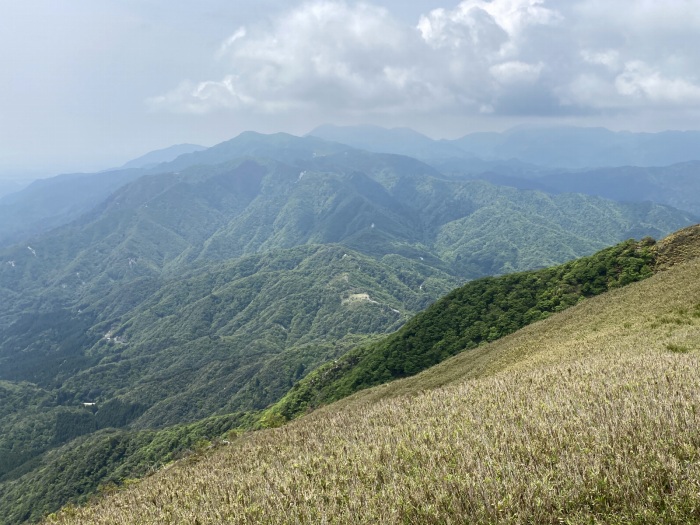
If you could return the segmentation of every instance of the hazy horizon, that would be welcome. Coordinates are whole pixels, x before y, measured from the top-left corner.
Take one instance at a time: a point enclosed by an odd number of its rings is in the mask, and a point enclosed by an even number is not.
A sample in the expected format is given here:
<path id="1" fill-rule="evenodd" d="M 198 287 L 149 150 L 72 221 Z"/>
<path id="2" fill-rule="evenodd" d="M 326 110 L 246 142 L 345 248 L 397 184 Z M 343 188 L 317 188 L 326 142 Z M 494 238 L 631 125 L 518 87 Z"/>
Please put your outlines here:
<path id="1" fill-rule="evenodd" d="M 623 0 L 612 5 L 600 0 L 444 0 L 348 2 L 325 0 L 300 1 L 264 0 L 251 4 L 209 0 L 197 3 L 126 0 L 57 2 L 39 0 L 29 3 L 10 3 L 0 7 L 3 20 L 12 21 L 0 34 L 0 45 L 7 82 L 0 85 L 0 177 L 38 177 L 73 171 L 96 171 L 117 166 L 148 152 L 184 142 L 210 146 L 249 130 L 267 133 L 280 131 L 303 135 L 320 124 L 408 127 L 433 138 L 456 138 L 475 131 L 501 131 L 520 124 L 599 126 L 614 130 L 649 131 L 699 129 L 700 102 L 700 56 L 695 52 L 700 35 L 700 0 L 644 1 Z"/>

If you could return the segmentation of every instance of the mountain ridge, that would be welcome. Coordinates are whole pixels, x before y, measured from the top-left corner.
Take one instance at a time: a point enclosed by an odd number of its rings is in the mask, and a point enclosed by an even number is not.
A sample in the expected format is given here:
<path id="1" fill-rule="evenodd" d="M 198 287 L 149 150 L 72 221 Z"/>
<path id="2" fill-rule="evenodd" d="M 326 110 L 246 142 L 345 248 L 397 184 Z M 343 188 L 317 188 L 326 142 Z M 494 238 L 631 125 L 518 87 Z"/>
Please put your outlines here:
<path id="1" fill-rule="evenodd" d="M 343 132 L 350 146 L 315 138 L 312 133 L 324 134 L 321 126 L 303 138 L 283 133 L 269 135 L 247 132 L 208 149 L 193 145 L 180 145 L 149 153 L 143 158 L 133 160 L 124 166 L 139 166 L 137 171 L 120 169 L 94 174 L 63 175 L 35 182 L 29 187 L 0 199 L 0 246 L 7 245 L 72 221 L 107 197 L 118 188 L 144 175 L 180 171 L 198 165 L 211 166 L 243 157 L 268 157 L 295 167 L 330 155 L 353 151 L 352 145 L 365 147 L 376 152 L 400 154 L 423 158 L 429 162 L 447 177 L 474 177 L 489 172 L 497 173 L 492 182 L 518 185 L 520 178 L 532 179 L 538 176 L 551 174 L 558 163 L 523 157 L 518 161 L 514 160 L 518 155 L 489 153 L 495 146 L 494 139 L 508 137 L 527 151 L 526 143 L 532 139 L 528 134 L 545 134 L 546 139 L 536 139 L 550 145 L 552 140 L 564 140 L 556 130 L 516 129 L 504 134 L 473 134 L 464 138 L 468 154 L 453 141 L 436 141 L 406 128 L 390 130 L 377 127 L 346 128 L 334 127 L 330 138 L 343 138 Z M 691 160 L 682 151 L 696 151 L 693 132 L 683 132 L 690 147 L 668 157 L 662 164 Z M 666 135 L 653 134 L 641 135 L 619 134 L 605 131 L 625 140 L 636 140 L 668 142 Z M 674 200 L 653 201 L 673 205 L 684 202 L 684 196 L 674 189 Z M 558 149 L 564 151 L 576 147 L 579 155 L 587 154 L 585 148 L 575 143 Z M 607 164 L 600 159 L 609 158 L 593 152 L 596 166 Z M 585 129 L 570 128 L 570 134 L 591 133 Z M 654 149 L 646 144 L 634 147 L 646 153 Z M 626 163 L 618 161 L 613 164 L 630 164 L 631 156 Z M 518 179 L 503 180 L 498 177 L 513 177 Z M 562 191 L 552 183 L 552 191 Z M 158 160 L 170 161 L 153 165 Z M 603 191 L 592 193 L 607 196 Z M 373 135 L 378 135 L 381 139 L 371 139 Z"/>
<path id="2" fill-rule="evenodd" d="M 234 426 L 236 421 L 273 425 L 277 418 L 257 420 L 259 411 L 281 399 L 293 384 L 318 367 L 401 327 L 411 316 L 468 279 L 560 263 L 630 237 L 659 236 L 692 222 L 692 214 L 649 203 L 621 204 L 592 196 L 524 191 L 448 176 L 416 159 L 392 154 L 367 152 L 311 138 L 250 133 L 219 147 L 178 157 L 179 166 L 121 172 L 136 179 L 113 190 L 101 203 L 67 224 L 0 251 L 0 356 L 0 390 L 10 412 L 0 419 L 0 499 L 45 474 L 61 480 L 60 467 L 78 477 L 65 486 L 80 492 L 96 489 L 94 473 L 81 478 L 76 469 L 89 468 L 87 458 L 74 468 L 60 461 L 60 450 L 71 451 L 75 439 L 89 448 L 93 434 L 104 460 L 117 469 L 122 460 L 105 448 L 115 427 L 115 447 L 148 447 L 150 429 L 177 426 L 217 414 Z M 176 430 L 173 443 L 190 443 L 187 430 Z M 149 457 L 172 453 L 166 443 Z M 207 164 L 233 155 L 242 155 L 221 164 Z M 21 398 L 31 404 L 24 411 L 17 407 Z M 141 459 L 132 466 L 143 474 Z"/>
<path id="3" fill-rule="evenodd" d="M 653 133 L 614 132 L 604 128 L 591 128 L 567 126 L 518 126 L 502 132 L 475 132 L 456 139 L 433 140 L 414 131 L 409 136 L 416 140 L 414 156 L 418 156 L 424 160 L 445 160 L 451 157 L 467 159 L 474 157 L 484 160 L 509 161 L 513 159 L 542 167 L 575 169 L 630 165 L 645 166 L 660 166 L 700 159 L 697 153 L 700 142 L 700 131 L 668 131 Z M 311 131 L 309 135 L 329 138 L 356 147 L 380 147 L 389 152 L 399 153 L 407 151 L 405 146 L 406 132 L 399 128 L 390 129 L 361 126 L 321 126 Z M 381 139 L 372 144 L 366 137 L 368 131 Z"/>
<path id="4" fill-rule="evenodd" d="M 698 421 L 693 416 L 698 405 L 698 325 L 700 317 L 699 259 L 694 256 L 643 281 L 592 298 L 499 340 L 461 354 L 418 375 L 364 391 L 279 428 L 242 436 L 229 434 L 231 442 L 165 469 L 137 484 L 101 498 L 80 509 L 70 508 L 50 517 L 46 523 L 66 525 L 140 519 L 146 523 L 174 523 L 193 516 L 203 523 L 215 523 L 229 516 L 267 522 L 287 521 L 291 515 L 304 524 L 326 519 L 395 523 L 431 520 L 518 523 L 522 521 L 584 523 L 597 520 L 631 524 L 642 516 L 650 523 L 689 523 L 697 519 L 696 460 Z M 670 241 L 676 253 L 697 240 L 683 233 Z"/>

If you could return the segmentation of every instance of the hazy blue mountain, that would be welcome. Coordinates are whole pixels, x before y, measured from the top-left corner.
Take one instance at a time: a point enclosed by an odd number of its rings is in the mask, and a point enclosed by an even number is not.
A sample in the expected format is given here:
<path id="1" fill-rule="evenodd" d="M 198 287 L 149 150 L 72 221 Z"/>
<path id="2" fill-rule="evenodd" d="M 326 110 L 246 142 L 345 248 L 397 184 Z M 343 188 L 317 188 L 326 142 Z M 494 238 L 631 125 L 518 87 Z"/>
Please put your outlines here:
<path id="1" fill-rule="evenodd" d="M 332 152 L 347 150 L 348 146 L 327 143 L 318 139 L 304 139 L 285 134 L 279 134 L 267 136 L 248 131 L 231 140 L 207 149 L 200 146 L 185 144 L 153 152 L 127 163 L 128 169 L 120 169 L 91 174 L 67 174 L 36 181 L 24 190 L 0 199 L 0 247 L 5 246 L 70 222 L 100 203 L 121 186 L 146 174 L 145 169 L 152 175 L 182 170 L 195 165 L 213 165 L 247 156 L 259 156 L 293 162 L 306 160 Z"/>
<path id="2" fill-rule="evenodd" d="M 308 134 L 370 151 L 403 154 L 427 161 L 444 171 L 464 173 L 489 172 L 512 175 L 514 170 L 540 171 L 544 168 L 589 168 L 611 166 L 660 166 L 700 159 L 700 131 L 668 131 L 656 133 L 613 132 L 604 128 L 519 126 L 503 132 L 484 132 L 472 133 L 456 140 L 434 140 L 407 128 L 388 129 L 374 126 L 338 126 L 324 125 L 313 130 Z"/>
<path id="3" fill-rule="evenodd" d="M 700 160 L 661 167 L 635 167 L 603 168 L 581 172 L 551 173 L 537 178 L 529 182 L 546 191 L 581 193 L 600 196 L 618 201 L 650 201 L 665 204 L 691 212 L 700 217 Z"/>
<path id="4" fill-rule="evenodd" d="M 121 186 L 144 175 L 145 171 L 139 171 L 174 159 L 183 154 L 206 149 L 202 146 L 190 144 L 182 144 L 148 153 L 125 164 L 120 168 L 96 173 L 82 173 L 64 174 L 38 180 L 18 187 L 15 192 L 0 198 L 0 247 L 42 233 L 71 221 L 90 210 Z"/>
<path id="5" fill-rule="evenodd" d="M 134 169 L 87 174 L 66 174 L 44 179 L 36 180 L 23 189 L 0 198 L 0 246 L 6 246 L 25 238 L 44 232 L 73 220 L 91 209 L 121 186 L 142 176 L 144 172 Z"/>
<path id="6" fill-rule="evenodd" d="M 350 150 L 349 146 L 335 143 L 312 137 L 298 137 L 284 133 L 278 133 L 267 135 L 249 131 L 242 133 L 236 137 L 202 151 L 182 155 L 173 161 L 156 167 L 158 172 L 169 171 L 176 171 L 199 165 L 217 165 L 235 159 L 243 157 L 256 157 L 269 158 L 293 165 L 318 157 L 343 151 Z"/>
<path id="7" fill-rule="evenodd" d="M 611 166 L 660 166 L 700 159 L 700 131 L 670 131 L 654 133 L 615 132 L 602 128 L 558 127 L 523 127 L 514 128 L 502 133 L 474 133 L 450 142 L 467 153 L 485 159 L 517 159 L 524 162 L 547 167 L 584 168 Z"/>
<path id="8" fill-rule="evenodd" d="M 374 152 L 398 154 L 409 156 L 424 160 L 448 159 L 454 157 L 464 158 L 468 156 L 460 148 L 446 141 L 436 141 L 409 128 L 395 128 L 389 129 L 377 126 L 366 125 L 358 126 L 338 126 L 328 124 L 317 127 L 306 135 L 349 145 L 355 148 Z"/>
<path id="9" fill-rule="evenodd" d="M 691 161 L 662 167 L 636 167 L 632 166 L 600 168 L 589 170 L 552 170 L 538 173 L 528 172 L 515 172 L 511 175 L 495 172 L 487 172 L 470 177 L 500 185 L 526 190 L 537 190 L 552 194 L 567 193 L 579 193 L 598 196 L 621 202 L 653 202 L 668 205 L 691 213 L 700 218 L 700 201 L 696 198 L 700 193 L 700 161 Z"/>
<path id="10" fill-rule="evenodd" d="M 0 198 L 13 193 L 19 191 L 29 185 L 32 181 L 32 179 L 0 178 Z"/>
<path id="11" fill-rule="evenodd" d="M 181 155 L 204 150 L 207 147 L 193 144 L 180 144 L 153 151 L 130 161 L 121 166 L 121 169 L 140 168 L 151 168 L 163 163 L 172 161 Z"/>

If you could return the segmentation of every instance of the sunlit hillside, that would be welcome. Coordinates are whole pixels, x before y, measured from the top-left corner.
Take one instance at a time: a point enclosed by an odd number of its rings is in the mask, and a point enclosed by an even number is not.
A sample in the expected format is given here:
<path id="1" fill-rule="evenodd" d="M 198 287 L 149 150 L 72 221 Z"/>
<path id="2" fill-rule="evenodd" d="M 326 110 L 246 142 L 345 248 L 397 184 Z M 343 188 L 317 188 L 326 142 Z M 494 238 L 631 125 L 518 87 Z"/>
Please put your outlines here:
<path id="1" fill-rule="evenodd" d="M 499 340 L 461 354 L 421 374 L 366 391 L 317 411 L 280 428 L 244 434 L 168 467 L 127 488 L 108 494 L 84 509 L 69 508 L 47 520 L 56 524 L 200 523 L 690 523 L 700 521 L 700 264 L 697 258 L 662 271 L 644 281 L 595 297 Z M 668 262 L 697 254 L 697 247 L 660 246 Z M 697 242 L 687 234 L 685 244 Z"/>

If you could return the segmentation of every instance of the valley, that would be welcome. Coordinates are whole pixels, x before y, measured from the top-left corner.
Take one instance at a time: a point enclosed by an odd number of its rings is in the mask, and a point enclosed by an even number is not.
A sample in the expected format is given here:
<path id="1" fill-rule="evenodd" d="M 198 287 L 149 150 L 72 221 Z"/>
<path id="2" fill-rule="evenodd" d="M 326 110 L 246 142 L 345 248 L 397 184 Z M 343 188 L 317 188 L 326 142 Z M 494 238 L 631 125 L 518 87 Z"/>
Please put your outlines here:
<path id="1" fill-rule="evenodd" d="M 363 389 L 417 374 L 463 351 L 477 354 L 482 347 L 591 297 L 654 275 L 659 264 L 656 240 L 696 221 L 694 213 L 653 202 L 618 202 L 595 195 L 527 189 L 444 173 L 414 157 L 370 152 L 313 137 L 248 133 L 208 149 L 195 147 L 164 163 L 139 165 L 105 173 L 53 178 L 0 200 L 0 214 L 26 210 L 18 223 L 4 223 L 6 239 L 28 234 L 12 224 L 35 224 L 33 235 L 0 249 L 0 393 L 4 405 L 0 433 L 0 508 L 10 524 L 36 520 L 68 503 L 85 501 L 98 490 L 146 474 L 246 430 L 275 427 Z M 89 187 L 76 201 L 75 187 Z"/>
<path id="2" fill-rule="evenodd" d="M 700 525 L 700 11 L 700 0 L 662 2 L 623 0 L 300 0 L 157 2 L 71 0 L 0 3 L 0 287 L 0 525 L 410 524 L 423 525 Z"/>
<path id="3" fill-rule="evenodd" d="M 283 523 L 292 516 L 296 522 L 363 523 L 443 522 L 572 523 L 604 522 L 691 523 L 698 519 L 698 375 L 700 331 L 699 246 L 696 241 L 690 250 L 695 256 L 647 279 L 585 301 L 501 339 L 452 358 L 416 376 L 375 387 L 315 411 L 283 427 L 243 435 L 204 454 L 176 463 L 127 489 L 107 495 L 86 508 L 69 508 L 48 519 L 47 524 L 118 523 L 138 519 L 145 523 L 177 523 L 196 518 L 201 523 Z"/>

